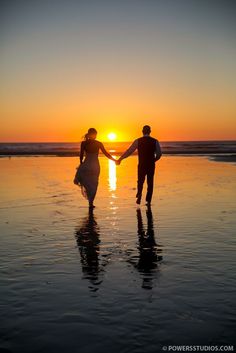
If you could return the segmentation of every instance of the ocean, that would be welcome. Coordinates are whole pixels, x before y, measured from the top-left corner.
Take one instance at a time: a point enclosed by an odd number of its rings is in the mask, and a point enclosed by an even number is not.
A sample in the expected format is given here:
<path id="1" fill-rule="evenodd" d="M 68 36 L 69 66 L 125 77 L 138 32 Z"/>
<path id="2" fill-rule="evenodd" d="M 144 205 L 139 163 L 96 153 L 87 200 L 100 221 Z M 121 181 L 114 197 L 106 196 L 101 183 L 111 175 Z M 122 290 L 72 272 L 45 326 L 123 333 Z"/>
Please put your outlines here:
<path id="1" fill-rule="evenodd" d="M 0 143 L 0 156 L 23 155 L 43 155 L 66 156 L 76 156 L 79 154 L 80 142 L 48 142 L 46 143 Z M 180 141 L 160 142 L 164 154 L 193 154 L 197 155 L 208 154 L 223 154 L 236 153 L 236 140 L 226 141 Z M 104 144 L 107 149 L 115 155 L 118 155 L 124 152 L 132 142 L 105 142 Z"/>

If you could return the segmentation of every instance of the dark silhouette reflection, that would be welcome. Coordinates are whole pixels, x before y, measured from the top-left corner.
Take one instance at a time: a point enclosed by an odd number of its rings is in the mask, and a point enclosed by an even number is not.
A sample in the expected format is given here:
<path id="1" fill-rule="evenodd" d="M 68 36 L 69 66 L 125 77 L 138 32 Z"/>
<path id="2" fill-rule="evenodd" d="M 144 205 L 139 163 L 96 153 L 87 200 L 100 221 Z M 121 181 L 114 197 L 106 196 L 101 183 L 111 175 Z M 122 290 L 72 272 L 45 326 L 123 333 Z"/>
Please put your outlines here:
<path id="1" fill-rule="evenodd" d="M 147 227 L 145 231 L 143 221 L 141 210 L 137 208 L 137 219 L 138 231 L 137 229 L 139 243 L 138 244 L 139 256 L 138 263 L 134 266 L 142 273 L 143 279 L 142 287 L 146 289 L 152 289 L 153 285 L 153 280 L 154 274 L 159 268 L 159 263 L 163 257 L 157 254 L 163 251 L 157 244 L 155 240 L 154 228 L 153 221 L 153 217 L 151 207 L 148 207 L 146 211 L 147 223 Z"/>
<path id="2" fill-rule="evenodd" d="M 101 273 L 103 269 L 107 262 L 100 263 L 100 259 L 99 257 L 100 251 L 99 242 L 100 244 L 99 233 L 99 228 L 93 213 L 93 209 L 89 209 L 88 216 L 83 219 L 81 226 L 76 228 L 75 235 L 79 250 L 81 258 L 82 271 L 85 278 L 89 280 L 91 284 L 90 289 L 94 291 L 98 290 L 99 285 L 102 281 L 101 277 Z"/>

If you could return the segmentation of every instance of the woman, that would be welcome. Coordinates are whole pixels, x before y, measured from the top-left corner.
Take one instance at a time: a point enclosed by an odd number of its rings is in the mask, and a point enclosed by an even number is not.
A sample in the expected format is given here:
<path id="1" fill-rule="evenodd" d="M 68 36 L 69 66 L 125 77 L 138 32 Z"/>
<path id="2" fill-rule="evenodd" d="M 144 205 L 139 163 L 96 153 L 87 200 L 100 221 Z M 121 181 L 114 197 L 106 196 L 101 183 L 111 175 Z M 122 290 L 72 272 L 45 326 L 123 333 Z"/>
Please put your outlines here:
<path id="1" fill-rule="evenodd" d="M 85 136 L 85 141 L 81 142 L 80 155 L 80 165 L 77 170 L 74 180 L 74 184 L 79 185 L 81 189 L 83 196 L 88 199 L 90 208 L 94 208 L 93 202 L 97 191 L 99 174 L 100 174 L 100 167 L 98 158 L 99 150 L 103 152 L 106 157 L 114 161 L 115 160 L 105 149 L 102 143 L 96 140 L 97 132 L 95 128 L 90 128 Z M 83 160 L 85 154 L 85 158 L 83 162 Z"/>

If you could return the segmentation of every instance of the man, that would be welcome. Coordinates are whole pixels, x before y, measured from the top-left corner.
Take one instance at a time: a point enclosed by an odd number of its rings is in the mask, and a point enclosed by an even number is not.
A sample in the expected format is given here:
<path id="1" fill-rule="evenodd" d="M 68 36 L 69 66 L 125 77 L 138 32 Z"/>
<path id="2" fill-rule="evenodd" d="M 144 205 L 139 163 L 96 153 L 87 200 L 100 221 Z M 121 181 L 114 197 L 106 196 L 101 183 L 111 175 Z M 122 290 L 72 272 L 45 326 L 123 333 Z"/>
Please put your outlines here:
<path id="1" fill-rule="evenodd" d="M 146 125 L 142 128 L 143 137 L 136 139 L 124 154 L 117 160 L 116 164 L 119 165 L 123 159 L 128 157 L 138 148 L 138 157 L 139 161 L 138 166 L 138 177 L 136 201 L 137 205 L 141 203 L 142 192 L 145 179 L 147 175 L 147 184 L 146 205 L 150 207 L 153 191 L 153 183 L 155 168 L 155 162 L 160 159 L 162 154 L 160 146 L 158 141 L 150 136 L 151 130 L 150 126 Z"/>

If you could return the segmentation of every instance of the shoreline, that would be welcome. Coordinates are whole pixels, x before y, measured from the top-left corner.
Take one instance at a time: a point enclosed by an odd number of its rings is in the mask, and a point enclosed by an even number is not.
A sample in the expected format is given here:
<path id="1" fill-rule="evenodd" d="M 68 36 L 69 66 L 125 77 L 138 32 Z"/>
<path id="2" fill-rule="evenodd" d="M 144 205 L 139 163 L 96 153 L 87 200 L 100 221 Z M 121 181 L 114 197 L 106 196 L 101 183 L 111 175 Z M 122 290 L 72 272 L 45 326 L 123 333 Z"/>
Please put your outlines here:
<path id="1" fill-rule="evenodd" d="M 211 161 L 220 162 L 225 162 L 236 163 L 236 154 L 231 154 L 229 155 L 221 155 L 209 156 L 209 160 Z"/>

